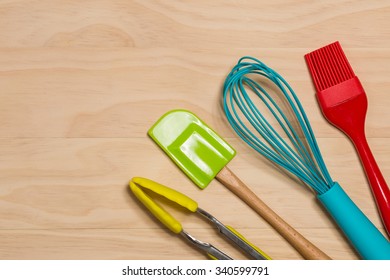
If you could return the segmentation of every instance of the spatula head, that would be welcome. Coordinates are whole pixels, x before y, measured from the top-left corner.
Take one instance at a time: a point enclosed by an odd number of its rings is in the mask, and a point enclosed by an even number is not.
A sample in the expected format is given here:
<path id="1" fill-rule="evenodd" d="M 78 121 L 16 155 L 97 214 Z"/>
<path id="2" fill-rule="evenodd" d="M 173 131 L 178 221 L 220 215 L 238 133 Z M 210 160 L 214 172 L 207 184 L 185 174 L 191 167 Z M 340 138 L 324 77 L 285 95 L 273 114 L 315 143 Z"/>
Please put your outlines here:
<path id="1" fill-rule="evenodd" d="M 148 132 L 149 135 L 188 176 L 201 189 L 205 188 L 218 173 L 235 155 L 235 150 L 201 120 L 191 112 L 184 110 L 173 110 L 162 116 L 151 128 Z"/>

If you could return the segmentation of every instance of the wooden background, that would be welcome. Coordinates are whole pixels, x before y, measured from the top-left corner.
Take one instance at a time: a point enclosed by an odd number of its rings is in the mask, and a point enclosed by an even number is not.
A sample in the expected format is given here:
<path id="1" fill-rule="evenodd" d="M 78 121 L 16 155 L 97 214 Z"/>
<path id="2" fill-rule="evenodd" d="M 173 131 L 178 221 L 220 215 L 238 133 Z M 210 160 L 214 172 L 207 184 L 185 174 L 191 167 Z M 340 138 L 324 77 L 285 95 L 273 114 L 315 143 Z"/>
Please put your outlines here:
<path id="1" fill-rule="evenodd" d="M 354 70 L 361 80 L 368 95 L 369 107 L 366 123 L 368 140 L 385 177 L 390 179 L 390 1 L 258 1 L 144 1 L 110 0 L 63 1 L 47 0 L 1 0 L 0 5 L 0 259 L 207 259 L 204 255 L 164 228 L 137 201 L 128 190 L 128 182 L 134 175 L 150 178 L 187 194 L 223 222 L 232 226 L 275 259 L 301 259 L 300 255 L 253 211 L 215 180 L 203 191 L 199 190 L 146 135 L 148 128 L 167 110 L 182 108 L 193 111 L 235 147 L 239 154 L 229 165 L 268 205 L 306 237 L 334 259 L 354 259 L 358 257 L 316 200 L 312 192 L 280 172 L 238 140 L 225 120 L 220 105 L 222 83 L 233 65 L 243 55 L 255 56 L 276 70 L 287 79 L 295 90 L 308 114 L 330 172 L 371 220 L 383 231 L 368 185 L 351 142 L 340 132 L 326 122 L 320 112 L 303 55 L 336 40 L 340 41 Z M 201 219 L 175 208 L 169 208 L 191 234 L 202 240 L 211 242 L 236 258 L 246 259 L 210 226 Z"/>

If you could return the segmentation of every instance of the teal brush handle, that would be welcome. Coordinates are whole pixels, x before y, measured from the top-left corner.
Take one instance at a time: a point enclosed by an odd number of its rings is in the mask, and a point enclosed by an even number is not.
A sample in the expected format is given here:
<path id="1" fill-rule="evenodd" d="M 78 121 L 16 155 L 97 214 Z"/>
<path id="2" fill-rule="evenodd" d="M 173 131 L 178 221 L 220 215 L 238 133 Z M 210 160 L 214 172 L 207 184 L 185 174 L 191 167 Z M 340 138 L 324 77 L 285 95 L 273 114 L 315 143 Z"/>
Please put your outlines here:
<path id="1" fill-rule="evenodd" d="M 317 196 L 330 214 L 337 223 L 356 250 L 360 254 L 363 259 L 388 260 L 390 259 L 390 243 L 364 214 L 343 190 L 339 184 L 336 181 L 333 186 L 326 192 Z"/>

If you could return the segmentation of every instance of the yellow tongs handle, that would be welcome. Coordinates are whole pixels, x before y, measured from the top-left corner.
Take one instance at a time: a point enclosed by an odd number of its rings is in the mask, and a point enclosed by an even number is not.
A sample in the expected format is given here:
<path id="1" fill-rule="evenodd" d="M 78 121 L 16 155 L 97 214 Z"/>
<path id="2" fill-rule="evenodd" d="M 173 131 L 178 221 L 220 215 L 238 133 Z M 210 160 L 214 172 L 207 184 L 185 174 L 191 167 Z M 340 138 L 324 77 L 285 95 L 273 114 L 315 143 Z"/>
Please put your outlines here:
<path id="1" fill-rule="evenodd" d="M 170 188 L 148 179 L 139 177 L 134 177 L 130 182 L 130 189 L 138 199 L 150 212 L 168 228 L 173 232 L 177 234 L 182 231 L 182 227 L 181 223 L 172 216 L 164 209 L 151 198 L 148 194 L 142 190 L 145 189 L 162 196 L 187 209 L 192 212 L 196 212 L 198 206 L 197 202 L 193 200 L 185 195 Z"/>

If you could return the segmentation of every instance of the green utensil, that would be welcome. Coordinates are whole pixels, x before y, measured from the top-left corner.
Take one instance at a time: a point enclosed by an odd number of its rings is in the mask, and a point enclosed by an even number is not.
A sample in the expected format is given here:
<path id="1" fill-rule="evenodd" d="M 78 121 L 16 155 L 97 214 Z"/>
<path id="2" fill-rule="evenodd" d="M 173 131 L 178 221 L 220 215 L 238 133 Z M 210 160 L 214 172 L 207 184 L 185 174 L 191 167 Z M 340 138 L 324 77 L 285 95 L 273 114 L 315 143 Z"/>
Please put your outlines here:
<path id="1" fill-rule="evenodd" d="M 190 112 L 182 110 L 174 110 L 165 114 L 148 132 L 150 136 L 195 183 L 199 188 L 204 189 L 213 180 L 218 173 L 236 154 L 235 150 L 203 122 Z"/>
<path id="2" fill-rule="evenodd" d="M 173 110 L 162 116 L 151 128 L 148 132 L 149 135 L 165 152 L 187 175 L 196 185 L 203 189 L 215 178 L 219 181 L 246 203 L 261 216 L 291 244 L 304 257 L 308 259 L 331 259 L 327 255 L 304 237 L 280 217 L 259 198 L 226 166 L 235 155 L 235 150 L 202 121 L 196 116 L 190 112 L 185 110 Z"/>

